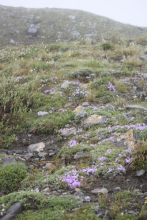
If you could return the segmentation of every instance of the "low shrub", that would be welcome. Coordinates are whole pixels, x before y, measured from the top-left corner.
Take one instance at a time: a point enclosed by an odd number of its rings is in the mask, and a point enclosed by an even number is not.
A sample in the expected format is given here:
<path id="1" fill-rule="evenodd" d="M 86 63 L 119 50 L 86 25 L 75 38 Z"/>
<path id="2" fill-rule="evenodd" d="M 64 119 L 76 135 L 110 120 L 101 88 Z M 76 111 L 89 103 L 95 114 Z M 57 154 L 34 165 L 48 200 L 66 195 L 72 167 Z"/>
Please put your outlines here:
<path id="1" fill-rule="evenodd" d="M 13 164 L 9 164 L 5 166 L 2 167 L 1 165 L 0 170 L 0 190 L 4 193 L 9 193 L 14 191 L 18 189 L 21 182 L 26 176 L 27 172 L 27 168 L 25 164 L 21 163 L 15 163 Z"/>

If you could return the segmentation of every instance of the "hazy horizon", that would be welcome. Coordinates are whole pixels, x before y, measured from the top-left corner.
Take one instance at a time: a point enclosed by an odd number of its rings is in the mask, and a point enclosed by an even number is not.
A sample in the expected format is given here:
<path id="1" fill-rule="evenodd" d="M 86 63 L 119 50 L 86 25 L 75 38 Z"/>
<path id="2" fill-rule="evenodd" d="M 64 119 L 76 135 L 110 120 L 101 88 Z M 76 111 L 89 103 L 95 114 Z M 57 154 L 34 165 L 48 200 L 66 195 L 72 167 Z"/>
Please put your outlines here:
<path id="1" fill-rule="evenodd" d="M 137 26 L 143 27 L 147 27 L 147 15 L 146 11 L 147 5 L 147 0 L 139 0 L 141 1 L 135 0 L 104 0 L 61 0 L 49 0 L 36 1 L 32 0 L 33 1 L 27 0 L 0 0 L 0 5 L 9 6 L 19 7 L 34 8 L 58 8 L 73 9 L 77 9 L 93 13 L 99 15 L 107 17 L 120 22 Z"/>

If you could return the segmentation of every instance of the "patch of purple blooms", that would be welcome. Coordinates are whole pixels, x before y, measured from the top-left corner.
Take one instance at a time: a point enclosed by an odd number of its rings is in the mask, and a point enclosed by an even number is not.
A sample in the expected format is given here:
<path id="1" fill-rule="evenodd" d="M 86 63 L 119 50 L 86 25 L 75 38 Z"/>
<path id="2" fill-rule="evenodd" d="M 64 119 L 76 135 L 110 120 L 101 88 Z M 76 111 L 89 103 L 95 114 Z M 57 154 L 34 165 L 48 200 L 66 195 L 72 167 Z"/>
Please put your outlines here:
<path id="1" fill-rule="evenodd" d="M 49 94 L 47 93 L 53 94 L 53 92 L 54 92 L 56 88 L 53 88 L 49 90 L 44 90 L 43 93 L 45 94 Z"/>
<path id="2" fill-rule="evenodd" d="M 138 130 L 143 130 L 147 129 L 147 125 L 145 123 L 141 124 L 142 123 L 139 123 L 130 125 L 125 125 L 119 126 L 121 125 L 114 126 L 110 128 L 108 128 L 112 131 L 110 132 L 118 130 L 119 129 L 129 129 L 127 130 L 131 129 Z"/>
<path id="3" fill-rule="evenodd" d="M 62 182 L 66 182 L 68 186 L 72 189 L 77 188 L 75 187 L 80 187 L 81 185 L 81 183 L 83 179 L 82 175 L 80 178 L 79 175 L 78 171 L 74 170 L 71 171 L 70 171 L 63 176 L 62 181 Z"/>
<path id="4" fill-rule="evenodd" d="M 87 92 L 87 91 L 77 88 L 73 94 L 72 92 L 72 96 L 77 97 L 75 96 L 79 96 L 86 97 L 88 95 Z"/>
<path id="5" fill-rule="evenodd" d="M 75 140 L 71 140 L 69 143 L 69 146 L 72 147 L 77 145 L 79 143 Z"/>
<path id="6" fill-rule="evenodd" d="M 116 90 L 114 86 L 111 82 L 109 82 L 108 87 L 109 90 L 114 92 L 115 94 L 116 92 Z"/>
<path id="7" fill-rule="evenodd" d="M 66 173 L 62 178 L 62 182 L 66 182 L 68 186 L 72 189 L 78 187 L 82 186 L 81 185 L 82 180 L 83 182 L 83 176 L 79 176 L 80 173 L 86 173 L 87 175 L 96 173 L 97 172 L 97 168 L 96 166 L 92 166 L 92 168 L 86 168 L 76 171 L 78 170 L 73 170 Z"/>
<path id="8" fill-rule="evenodd" d="M 101 161 L 105 161 L 106 159 L 106 157 L 102 156 L 103 157 L 98 157 L 98 159 L 96 160 Z"/>
<path id="9" fill-rule="evenodd" d="M 95 206 L 93 209 L 97 211 L 99 210 L 99 206 Z"/>
<path id="10" fill-rule="evenodd" d="M 90 202 L 91 199 L 90 196 L 86 196 L 85 199 L 86 202 Z"/>
<path id="11" fill-rule="evenodd" d="M 79 170 L 79 172 L 83 172 L 87 174 L 87 175 L 96 173 L 97 171 L 97 167 L 96 166 L 92 166 L 92 168 L 87 167 L 89 168 L 85 168 L 81 170 Z"/>
<path id="12" fill-rule="evenodd" d="M 121 165 L 119 165 L 116 169 L 120 171 L 125 172 L 126 169 Z"/>
<path id="13" fill-rule="evenodd" d="M 111 82 L 109 82 L 108 87 L 109 90 L 114 92 L 115 94 L 116 92 L 116 90 L 114 86 Z M 116 94 L 117 97 L 120 97 L 118 96 L 120 95 Z"/>

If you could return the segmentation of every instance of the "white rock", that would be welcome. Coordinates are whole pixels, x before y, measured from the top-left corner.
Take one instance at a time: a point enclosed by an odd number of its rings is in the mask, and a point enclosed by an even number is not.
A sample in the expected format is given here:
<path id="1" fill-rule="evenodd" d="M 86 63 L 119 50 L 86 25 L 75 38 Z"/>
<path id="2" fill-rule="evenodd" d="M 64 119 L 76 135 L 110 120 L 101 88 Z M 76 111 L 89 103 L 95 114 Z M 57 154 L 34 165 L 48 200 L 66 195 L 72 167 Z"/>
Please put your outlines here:
<path id="1" fill-rule="evenodd" d="M 94 194 L 99 194 L 99 193 L 103 194 L 107 194 L 108 192 L 109 191 L 105 188 L 100 188 L 102 189 L 99 188 L 97 189 L 95 189 L 90 192 Z"/>
<path id="2" fill-rule="evenodd" d="M 146 170 L 141 169 L 143 170 L 140 170 L 136 172 L 136 176 L 140 177 L 140 176 L 144 175 L 145 171 Z"/>
<path id="3" fill-rule="evenodd" d="M 44 111 L 40 111 L 36 114 L 39 116 L 44 116 L 50 114 L 48 112 Z"/>
<path id="4" fill-rule="evenodd" d="M 34 152 L 38 153 L 42 151 L 43 151 L 44 147 L 45 149 L 45 144 L 42 142 L 38 143 L 29 145 L 28 150 L 28 152 L 32 153 L 36 153 Z"/>

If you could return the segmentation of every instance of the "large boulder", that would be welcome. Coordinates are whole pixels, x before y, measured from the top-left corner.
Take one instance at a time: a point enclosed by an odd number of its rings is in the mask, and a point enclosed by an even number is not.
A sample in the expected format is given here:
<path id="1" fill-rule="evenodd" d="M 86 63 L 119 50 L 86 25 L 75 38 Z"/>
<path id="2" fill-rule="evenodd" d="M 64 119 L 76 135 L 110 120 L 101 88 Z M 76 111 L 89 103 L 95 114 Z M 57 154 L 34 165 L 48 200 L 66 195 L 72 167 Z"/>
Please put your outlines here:
<path id="1" fill-rule="evenodd" d="M 35 25 L 33 24 L 32 23 L 28 29 L 28 33 L 34 36 L 37 35 L 38 29 L 39 28 Z"/>
<path id="2" fill-rule="evenodd" d="M 20 202 L 16 202 L 18 203 L 13 204 L 9 209 L 6 214 L 3 218 L 0 219 L 3 220 L 10 220 L 15 219 L 16 215 L 17 215 L 23 212 L 23 208 L 24 210 L 22 203 Z"/>

